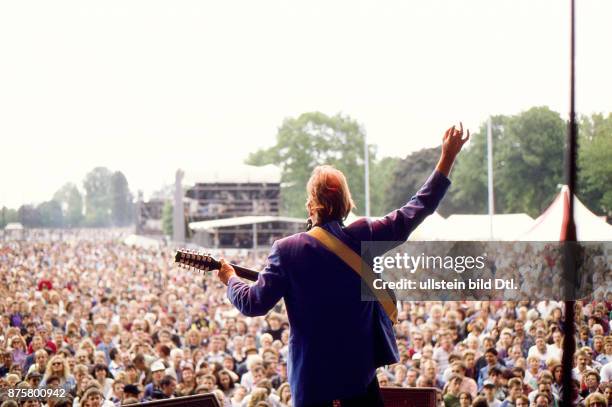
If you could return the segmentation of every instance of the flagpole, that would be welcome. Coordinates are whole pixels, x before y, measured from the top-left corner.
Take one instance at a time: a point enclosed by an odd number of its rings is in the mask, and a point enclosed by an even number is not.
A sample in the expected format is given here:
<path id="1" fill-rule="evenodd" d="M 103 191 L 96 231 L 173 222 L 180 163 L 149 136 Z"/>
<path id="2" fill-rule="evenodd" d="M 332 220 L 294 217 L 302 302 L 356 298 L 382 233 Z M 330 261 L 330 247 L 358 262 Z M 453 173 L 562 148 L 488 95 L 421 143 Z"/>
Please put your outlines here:
<path id="1" fill-rule="evenodd" d="M 488 206 L 489 218 L 490 240 L 493 240 L 493 226 L 494 204 L 493 176 L 493 149 L 492 128 L 491 117 L 489 117 L 487 124 L 487 156 L 488 178 Z"/>
<path id="2" fill-rule="evenodd" d="M 576 241 L 576 230 L 574 218 L 574 199 L 576 179 L 577 127 L 575 109 L 575 0 L 570 0 L 570 107 L 567 140 L 566 173 L 566 179 L 568 187 L 568 212 L 563 224 L 561 242 L 571 242 L 563 245 L 565 257 L 564 261 L 565 301 L 565 317 L 563 323 L 564 335 L 562 361 L 562 407 L 571 406 L 575 397 L 573 383 L 572 371 L 576 346 L 575 339 L 575 285 L 578 280 L 576 274 L 576 261 L 575 244 L 570 243 Z"/>
<path id="3" fill-rule="evenodd" d="M 365 171 L 364 178 L 365 186 L 364 190 L 365 200 L 365 216 L 370 218 L 370 196 L 369 173 L 369 150 L 367 140 L 367 134 L 364 128 L 362 128 L 362 132 L 364 137 L 364 153 Z"/>

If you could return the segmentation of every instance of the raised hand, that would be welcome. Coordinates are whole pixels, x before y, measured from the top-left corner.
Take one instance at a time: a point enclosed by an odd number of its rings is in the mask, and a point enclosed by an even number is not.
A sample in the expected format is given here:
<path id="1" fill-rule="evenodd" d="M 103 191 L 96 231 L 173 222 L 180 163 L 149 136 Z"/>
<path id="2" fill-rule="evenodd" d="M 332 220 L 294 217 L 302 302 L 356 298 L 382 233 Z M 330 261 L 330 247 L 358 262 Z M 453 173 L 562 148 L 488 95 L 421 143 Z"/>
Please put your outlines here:
<path id="1" fill-rule="evenodd" d="M 470 133 L 468 129 L 465 138 L 464 134 L 462 122 L 460 122 L 460 128 L 458 129 L 454 126 L 450 127 L 445 133 L 443 137 L 442 150 L 441 156 L 436 169 L 446 176 L 449 176 L 451 169 L 456 157 L 461 150 L 463 146 L 470 138 Z"/>

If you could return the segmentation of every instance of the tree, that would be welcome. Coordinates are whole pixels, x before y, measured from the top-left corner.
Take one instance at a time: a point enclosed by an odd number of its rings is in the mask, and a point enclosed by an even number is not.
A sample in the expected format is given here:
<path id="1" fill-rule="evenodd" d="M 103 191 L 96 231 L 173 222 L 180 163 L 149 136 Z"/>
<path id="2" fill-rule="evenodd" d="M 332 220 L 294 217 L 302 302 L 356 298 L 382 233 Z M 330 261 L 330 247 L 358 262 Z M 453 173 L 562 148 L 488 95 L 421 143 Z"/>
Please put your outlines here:
<path id="1" fill-rule="evenodd" d="M 426 148 L 412 153 L 404 159 L 399 161 L 391 177 L 392 180 L 387 187 L 385 195 L 387 198 L 387 210 L 395 209 L 404 205 L 414 195 L 427 179 L 434 169 L 437 162 L 440 156 L 440 147 L 435 148 Z"/>
<path id="2" fill-rule="evenodd" d="M 466 213 L 470 214 L 487 213 L 488 209 L 488 200 L 487 145 L 487 123 L 482 123 L 478 131 L 471 135 L 470 143 L 458 157 L 451 175 L 452 183 L 447 196 L 443 201 L 439 212 L 445 216 L 455 213 Z M 503 130 L 508 118 L 507 116 L 499 115 L 491 117 L 491 125 L 493 144 L 493 158 L 495 209 L 496 213 L 501 213 L 503 195 L 497 184 L 499 157 L 499 147 L 503 142 Z"/>
<path id="3" fill-rule="evenodd" d="M 129 190 L 127 179 L 121 171 L 117 171 L 112 174 L 110 183 L 111 203 L 111 216 L 113 225 L 118 226 L 126 226 L 133 220 L 133 201 L 132 196 Z"/>
<path id="4" fill-rule="evenodd" d="M 10 209 L 6 207 L 2 207 L 0 211 L 0 228 L 4 228 L 8 223 L 17 222 L 19 221 L 19 217 L 17 211 L 14 209 Z"/>
<path id="5" fill-rule="evenodd" d="M 499 160 L 497 166 L 496 183 L 499 191 L 503 193 L 502 206 L 501 210 L 506 213 L 524 212 L 536 218 L 548 206 L 559 191 L 557 186 L 564 182 L 563 174 L 564 162 L 564 144 L 566 132 L 566 125 L 558 113 L 552 111 L 546 107 L 535 107 L 518 115 L 510 117 L 504 125 L 502 142 L 497 149 L 496 160 Z"/>
<path id="6" fill-rule="evenodd" d="M 25 227 L 33 228 L 41 226 L 41 219 L 40 214 L 37 209 L 37 208 L 32 205 L 21 205 L 17 211 L 18 217 L 18 221 Z"/>
<path id="7" fill-rule="evenodd" d="M 111 181 L 112 173 L 107 167 L 96 167 L 86 175 L 83 185 L 86 192 L 85 199 L 85 221 L 90 226 L 106 226 L 110 224 L 111 216 Z"/>
<path id="8" fill-rule="evenodd" d="M 612 113 L 605 117 L 601 114 L 595 114 L 590 117 L 583 117 L 579 126 L 578 171 L 578 177 L 577 181 L 579 198 L 584 201 L 585 205 L 598 214 L 612 216 L 612 173 Z"/>
<path id="9" fill-rule="evenodd" d="M 167 200 L 164 204 L 162 211 L 162 230 L 164 234 L 169 236 L 173 236 L 173 205 L 171 201 Z"/>
<path id="10" fill-rule="evenodd" d="M 391 202 L 387 194 L 395 192 L 396 189 L 395 180 L 393 176 L 401 160 L 396 157 L 386 157 L 370 164 L 370 186 L 371 208 L 371 214 L 374 216 L 381 216 L 394 209 L 390 203 Z"/>
<path id="11" fill-rule="evenodd" d="M 40 226 L 50 228 L 59 228 L 64 226 L 64 221 L 61 204 L 58 201 L 52 200 L 46 201 L 40 204 L 36 208 L 39 214 L 40 218 Z"/>
<path id="12" fill-rule="evenodd" d="M 76 186 L 72 183 L 67 183 L 58 190 L 53 196 L 53 200 L 59 202 L 62 209 L 65 226 L 71 228 L 77 227 L 83 222 L 83 200 L 81 194 Z"/>
<path id="13" fill-rule="evenodd" d="M 281 167 L 282 195 L 282 212 L 291 216 L 304 217 L 305 211 L 306 192 L 305 187 L 312 171 L 317 165 L 330 164 L 343 171 L 347 178 L 358 212 L 363 213 L 365 207 L 364 200 L 364 136 L 357 122 L 347 116 L 340 115 L 328 116 L 319 112 L 302 113 L 298 118 L 286 118 L 278 131 L 276 144 L 268 149 L 263 149 L 251 154 L 246 161 L 252 165 L 276 164 Z M 371 149 L 370 160 L 375 161 L 375 151 Z"/>
<path id="14" fill-rule="evenodd" d="M 514 116 L 495 116 L 491 118 L 492 124 L 495 213 L 525 212 L 535 217 L 549 204 L 558 192 L 557 185 L 563 182 L 563 170 L 565 125 L 559 114 L 545 107 L 535 107 Z M 451 176 L 453 182 L 439 209 L 440 213 L 445 216 L 454 213 L 486 213 L 488 209 L 487 172 L 487 126 L 484 122 L 476 133 L 472 134 L 470 145 L 459 155 Z M 426 149 L 412 154 L 400 163 L 395 174 L 394 190 L 389 191 L 388 195 L 394 207 L 403 204 L 422 184 L 433 169 L 439 157 L 439 149 Z"/>

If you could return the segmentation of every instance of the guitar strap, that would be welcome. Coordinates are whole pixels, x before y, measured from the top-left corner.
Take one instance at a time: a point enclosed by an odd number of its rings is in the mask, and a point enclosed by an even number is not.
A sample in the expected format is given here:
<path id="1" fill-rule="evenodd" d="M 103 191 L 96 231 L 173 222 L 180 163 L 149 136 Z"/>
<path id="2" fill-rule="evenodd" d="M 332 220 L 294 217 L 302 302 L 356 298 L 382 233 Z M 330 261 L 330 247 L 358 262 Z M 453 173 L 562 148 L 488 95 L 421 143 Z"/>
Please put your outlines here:
<path id="1" fill-rule="evenodd" d="M 397 323 L 398 312 L 396 303 L 387 290 L 373 289 L 373 283 L 375 275 L 370 266 L 363 262 L 360 256 L 356 253 L 340 240 L 330 233 L 321 227 L 316 226 L 306 232 L 322 244 L 355 271 L 367 285 L 376 297 L 387 315 L 394 325 Z"/>

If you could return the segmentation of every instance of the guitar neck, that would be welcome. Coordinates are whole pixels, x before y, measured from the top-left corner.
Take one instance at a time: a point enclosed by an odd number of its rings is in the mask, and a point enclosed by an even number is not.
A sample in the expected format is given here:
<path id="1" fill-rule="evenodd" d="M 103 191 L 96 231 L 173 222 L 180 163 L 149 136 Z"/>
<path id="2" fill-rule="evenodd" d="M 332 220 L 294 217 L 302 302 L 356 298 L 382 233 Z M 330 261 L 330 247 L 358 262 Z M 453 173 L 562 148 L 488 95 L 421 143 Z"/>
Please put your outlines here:
<path id="1" fill-rule="evenodd" d="M 230 263 L 236 272 L 237 275 L 242 278 L 252 281 L 257 281 L 259 273 L 257 271 Z"/>
<path id="2" fill-rule="evenodd" d="M 184 267 L 192 268 L 203 271 L 219 270 L 221 266 L 219 261 L 208 254 L 203 254 L 184 249 L 180 249 L 176 251 L 175 258 L 175 262 Z M 230 264 L 234 269 L 237 276 L 252 281 L 257 281 L 259 273 L 257 271 L 230 263 Z"/>

